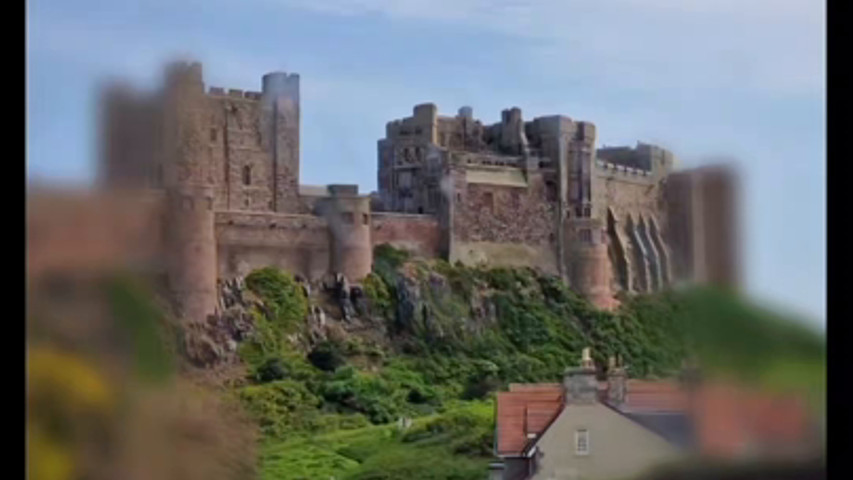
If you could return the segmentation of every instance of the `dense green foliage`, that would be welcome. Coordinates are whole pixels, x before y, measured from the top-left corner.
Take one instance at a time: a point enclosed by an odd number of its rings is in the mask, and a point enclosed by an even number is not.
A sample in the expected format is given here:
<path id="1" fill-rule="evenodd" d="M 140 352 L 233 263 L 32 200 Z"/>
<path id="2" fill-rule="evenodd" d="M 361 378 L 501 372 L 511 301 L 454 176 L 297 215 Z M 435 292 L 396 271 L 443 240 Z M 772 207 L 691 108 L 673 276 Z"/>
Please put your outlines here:
<path id="1" fill-rule="evenodd" d="M 274 268 L 264 268 L 251 273 L 246 279 L 246 287 L 261 300 L 263 308 L 254 307 L 251 312 L 254 325 L 253 337 L 239 345 L 241 358 L 255 371 L 289 350 L 283 341 L 286 335 L 299 334 L 304 328 L 304 321 L 308 311 L 308 301 L 302 288 L 291 275 Z"/>
<path id="2" fill-rule="evenodd" d="M 181 330 L 174 325 L 166 321 L 159 307 L 152 302 L 153 295 L 139 283 L 128 277 L 119 276 L 108 281 L 106 287 L 108 303 L 114 318 L 117 322 L 119 328 L 125 333 L 124 338 L 131 342 L 135 368 L 139 380 L 159 382 L 169 379 L 174 372 L 172 350 L 181 345 Z"/>
<path id="3" fill-rule="evenodd" d="M 301 286 L 290 275 L 277 269 L 269 267 L 252 272 L 245 280 L 247 288 L 262 299 L 265 307 L 270 310 L 268 319 L 276 329 L 286 332 L 293 332 L 300 328 L 308 311 L 308 303 Z"/>
<path id="4" fill-rule="evenodd" d="M 335 478 L 372 479 L 483 478 L 491 452 L 493 430 L 491 394 L 512 382 L 558 382 L 565 368 L 577 364 L 582 347 L 590 346 L 597 366 L 604 367 L 610 355 L 622 355 L 632 378 L 674 375 L 687 355 L 697 355 L 710 367 L 747 376 L 773 372 L 774 379 L 791 380 L 780 372 L 794 371 L 791 365 L 806 365 L 799 375 L 808 379 L 823 360 L 823 339 L 802 327 L 755 308 L 728 294 L 708 291 L 674 292 L 628 298 L 617 312 L 598 311 L 559 280 L 528 269 L 474 268 L 437 261 L 420 261 L 388 246 L 379 246 L 375 253 L 374 272 L 362 284 L 372 318 L 390 326 L 384 346 L 368 342 L 355 334 L 298 348 L 285 340 L 304 329 L 307 301 L 300 287 L 288 274 L 268 268 L 251 274 L 246 284 L 263 302 L 264 308 L 255 310 L 256 330 L 254 337 L 240 346 L 241 357 L 250 367 L 253 384 L 242 388 L 237 394 L 266 434 L 262 471 L 264 479 Z M 402 433 L 394 425 L 401 418 L 415 418 L 414 426 Z M 370 369 L 355 360 L 365 355 L 373 357 Z"/>
<path id="5" fill-rule="evenodd" d="M 262 449 L 262 480 L 306 480 L 334 478 L 340 480 L 445 479 L 482 480 L 490 459 L 482 454 L 491 449 L 493 403 L 475 403 L 451 407 L 446 413 L 416 419 L 407 431 L 394 424 L 380 425 L 284 440 L 270 439 Z"/>

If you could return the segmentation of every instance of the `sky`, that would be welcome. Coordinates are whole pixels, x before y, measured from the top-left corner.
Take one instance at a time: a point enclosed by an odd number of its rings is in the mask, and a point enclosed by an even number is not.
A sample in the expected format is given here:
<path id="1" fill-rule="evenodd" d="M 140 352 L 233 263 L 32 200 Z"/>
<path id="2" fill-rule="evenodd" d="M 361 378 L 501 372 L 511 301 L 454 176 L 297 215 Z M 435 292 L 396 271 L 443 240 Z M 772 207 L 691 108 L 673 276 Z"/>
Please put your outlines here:
<path id="1" fill-rule="evenodd" d="M 29 0 L 27 24 L 27 178 L 84 184 L 94 178 L 97 153 L 97 87 L 110 78 L 122 78 L 145 90 L 158 88 L 166 61 L 185 57 L 203 62 L 206 85 L 260 91 L 262 75 L 275 70 L 301 74 L 301 184 L 354 183 L 366 192 L 376 189 L 377 145 L 388 121 L 411 115 L 414 104 L 434 102 L 442 115 L 454 115 L 461 106 L 471 106 L 483 123 L 498 123 L 501 109 L 518 106 L 526 119 L 556 113 L 597 124 L 599 145 L 633 145 L 641 141 L 669 147 L 686 168 L 722 157 L 734 159 L 741 175 L 741 217 L 744 279 L 747 294 L 771 307 L 795 314 L 821 329 L 825 328 L 826 284 L 826 45 L 825 3 L 818 0 L 437 0 L 161 0 L 109 2 L 98 0 Z"/>

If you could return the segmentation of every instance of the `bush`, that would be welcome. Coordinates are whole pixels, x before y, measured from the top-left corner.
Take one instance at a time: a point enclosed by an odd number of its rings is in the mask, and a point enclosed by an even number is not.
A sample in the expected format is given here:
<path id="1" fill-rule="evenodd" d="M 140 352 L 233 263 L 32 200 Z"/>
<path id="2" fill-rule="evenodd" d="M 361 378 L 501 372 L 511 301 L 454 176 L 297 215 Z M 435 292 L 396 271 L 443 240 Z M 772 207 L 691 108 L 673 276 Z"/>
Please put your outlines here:
<path id="1" fill-rule="evenodd" d="M 376 248 L 374 272 L 362 283 L 373 313 L 398 322 L 387 351 L 375 346 L 385 344 L 354 333 L 338 342 L 320 342 L 305 356 L 282 344 L 283 325 L 294 325 L 301 293 L 296 283 L 274 272 L 257 273 L 252 284 L 267 306 L 276 306 L 268 317 L 256 311 L 256 337 L 240 346 L 240 356 L 250 364 L 254 377 L 265 384 L 243 388 L 241 396 L 269 436 L 305 434 L 308 430 L 337 431 L 326 438 L 328 450 L 319 449 L 320 441 L 301 447 L 312 458 L 300 464 L 299 475 L 278 460 L 275 478 L 358 478 L 362 479 L 481 478 L 492 450 L 494 408 L 459 409 L 455 404 L 483 405 L 469 400 L 486 398 L 510 382 L 557 382 L 566 367 L 577 365 L 582 347 L 591 347 L 595 363 L 602 368 L 610 355 L 622 355 L 632 378 L 673 374 L 689 351 L 715 353 L 719 364 L 757 370 L 771 358 L 792 352 L 801 358 L 823 359 L 823 341 L 731 297 L 706 292 L 664 293 L 626 297 L 618 312 L 600 312 L 559 279 L 524 269 L 499 268 L 486 270 L 439 262 L 410 261 L 407 253 L 385 245 Z M 346 355 L 365 355 L 373 352 L 385 362 L 381 370 L 368 372 L 346 365 Z M 420 417 L 409 431 L 400 434 L 394 427 L 364 426 L 393 422 L 401 416 Z M 423 414 L 445 412 L 424 420 Z M 494 314 L 479 309 L 494 306 Z"/>
<path id="2" fill-rule="evenodd" d="M 362 283 L 362 287 L 370 305 L 371 313 L 381 316 L 386 319 L 392 319 L 394 309 L 392 296 L 388 287 L 381 277 L 372 273 L 366 277 Z"/>
<path id="3" fill-rule="evenodd" d="M 388 243 L 378 245 L 374 249 L 374 262 L 384 265 L 393 269 L 395 269 L 403 265 L 406 261 L 410 259 L 411 255 L 408 251 L 395 248 Z"/>
<path id="4" fill-rule="evenodd" d="M 490 408 L 480 411 L 469 409 L 453 409 L 435 419 L 411 429 L 403 436 L 402 441 L 408 443 L 416 443 L 420 446 L 427 445 L 447 445 L 455 453 L 475 457 L 488 457 L 492 456 L 493 422 Z"/>
<path id="5" fill-rule="evenodd" d="M 311 393 L 302 383 L 291 380 L 279 380 L 265 384 L 243 387 L 239 392 L 239 397 L 248 413 L 258 422 L 264 434 L 277 438 L 281 438 L 299 431 L 309 430 L 316 425 L 319 415 L 318 408 L 321 404 L 321 400 Z"/>
<path id="6" fill-rule="evenodd" d="M 303 325 L 308 312 L 308 302 L 302 287 L 294 279 L 291 275 L 276 268 L 268 267 L 252 272 L 245 280 L 247 288 L 262 299 L 265 307 L 270 310 L 272 326 L 282 333 L 291 333 L 297 331 Z"/>
<path id="7" fill-rule="evenodd" d="M 281 358 L 272 358 L 263 364 L 256 372 L 256 377 L 259 382 L 264 383 L 284 379 L 287 373 L 284 363 Z"/>
<path id="8" fill-rule="evenodd" d="M 395 392 L 391 384 L 376 375 L 359 372 L 350 366 L 338 371 L 332 380 L 322 385 L 322 395 L 327 402 L 337 406 L 340 410 L 363 413 L 374 423 L 378 424 L 391 422 L 397 419 L 400 412 L 399 405 L 400 401 L 399 396 L 401 392 Z"/>
<path id="9" fill-rule="evenodd" d="M 316 367 L 323 371 L 332 372 L 346 363 L 346 359 L 340 347 L 335 343 L 329 341 L 325 341 L 318 344 L 308 355 L 308 360 Z"/>
<path id="10" fill-rule="evenodd" d="M 351 480 L 482 480 L 488 461 L 471 459 L 464 457 L 455 457 L 444 448 L 434 447 L 425 449 L 388 448 L 369 458 L 354 472 L 345 478 Z"/>

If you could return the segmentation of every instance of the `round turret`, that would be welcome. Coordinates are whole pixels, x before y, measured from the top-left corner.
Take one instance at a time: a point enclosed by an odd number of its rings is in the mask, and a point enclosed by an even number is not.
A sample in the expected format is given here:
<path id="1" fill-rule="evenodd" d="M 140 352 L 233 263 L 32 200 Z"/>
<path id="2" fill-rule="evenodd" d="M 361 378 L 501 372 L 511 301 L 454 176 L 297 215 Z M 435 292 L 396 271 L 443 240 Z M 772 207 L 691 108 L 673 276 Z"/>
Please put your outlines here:
<path id="1" fill-rule="evenodd" d="M 196 323 L 205 321 L 209 315 L 214 314 L 217 302 L 216 281 L 216 246 L 214 228 L 214 213 L 213 209 L 214 189 L 209 186 L 178 185 L 168 191 L 167 230 L 169 237 L 169 254 L 168 269 L 170 289 L 177 304 L 180 316 L 184 321 Z"/>
<path id="2" fill-rule="evenodd" d="M 610 309 L 615 303 L 610 286 L 611 277 L 610 264 L 607 248 L 605 231 L 599 227 L 596 221 L 586 220 L 585 225 L 573 225 L 570 229 L 571 247 L 568 261 L 571 285 L 578 292 L 599 308 Z"/>
<path id="3" fill-rule="evenodd" d="M 370 226 L 370 196 L 345 195 L 341 194 L 326 198 L 320 207 L 329 224 L 331 253 L 330 258 L 330 272 L 335 273 L 343 273 L 349 280 L 358 281 L 365 277 L 371 272 L 372 264 L 372 250 Z"/>

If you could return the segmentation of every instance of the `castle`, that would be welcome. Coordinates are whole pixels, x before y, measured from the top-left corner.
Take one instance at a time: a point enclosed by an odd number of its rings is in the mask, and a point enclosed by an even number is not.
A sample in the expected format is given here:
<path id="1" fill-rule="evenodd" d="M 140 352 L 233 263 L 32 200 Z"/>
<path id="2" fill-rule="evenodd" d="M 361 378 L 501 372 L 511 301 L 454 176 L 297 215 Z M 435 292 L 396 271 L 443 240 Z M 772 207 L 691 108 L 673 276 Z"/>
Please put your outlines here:
<path id="1" fill-rule="evenodd" d="M 424 257 L 441 257 L 453 262 L 499 266 L 531 266 L 559 276 L 601 308 L 613 308 L 617 292 L 649 292 L 687 280 L 731 283 L 737 278 L 734 227 L 734 182 L 729 170 L 712 168 L 675 172 L 675 157 L 663 148 L 640 143 L 636 147 L 596 148 L 597 126 L 563 116 L 540 117 L 524 122 L 520 108 L 504 109 L 499 122 L 488 126 L 475 119 L 471 108 L 462 107 L 456 116 L 441 116 L 432 103 L 415 106 L 412 116 L 387 123 L 385 138 L 378 141 L 378 192 L 366 196 L 354 185 L 305 186 L 299 184 L 300 150 L 300 78 L 297 74 L 271 73 L 263 76 L 261 92 L 205 88 L 201 64 L 170 64 L 162 90 L 146 96 L 118 86 L 107 91 L 103 103 L 103 149 L 99 175 L 103 191 L 134 192 L 134 205 L 108 217 L 109 202 L 99 201 L 97 219 L 127 241 L 125 256 L 164 272 L 184 318 L 201 320 L 217 311 L 217 282 L 272 264 L 309 279 L 340 272 L 355 283 L 371 272 L 373 247 L 386 242 Z M 54 248 L 68 249 L 67 237 Z M 92 255 L 105 255 L 104 250 L 93 249 Z"/>

